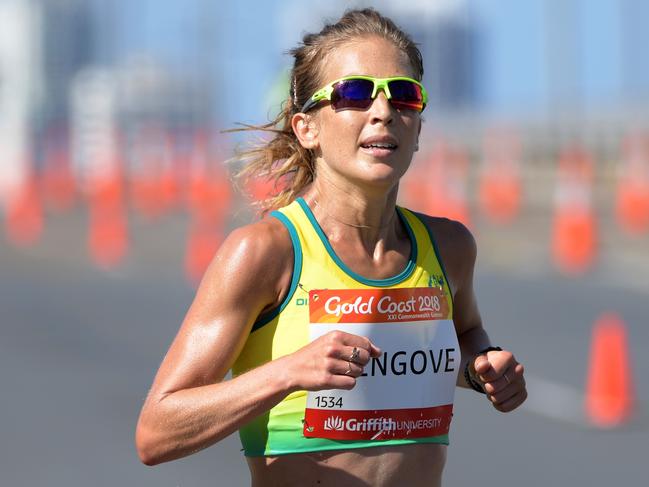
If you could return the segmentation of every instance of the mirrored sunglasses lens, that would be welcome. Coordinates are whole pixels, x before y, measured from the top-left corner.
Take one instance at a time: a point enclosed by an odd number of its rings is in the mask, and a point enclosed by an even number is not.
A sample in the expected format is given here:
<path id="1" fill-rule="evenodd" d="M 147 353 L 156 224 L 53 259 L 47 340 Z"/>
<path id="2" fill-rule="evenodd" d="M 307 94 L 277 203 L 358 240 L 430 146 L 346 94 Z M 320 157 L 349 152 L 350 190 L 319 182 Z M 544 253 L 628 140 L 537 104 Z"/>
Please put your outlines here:
<path id="1" fill-rule="evenodd" d="M 396 108 L 416 110 L 417 111 L 422 111 L 424 107 L 423 100 L 423 96 L 421 88 L 418 84 L 405 80 L 397 80 L 389 82 L 389 87 L 392 97 L 391 102 Z"/>
<path id="2" fill-rule="evenodd" d="M 344 80 L 335 85 L 331 97 L 331 104 L 335 109 L 350 108 L 367 108 L 371 103 L 371 96 L 373 89 L 373 82 L 369 80 L 356 79 Z"/>

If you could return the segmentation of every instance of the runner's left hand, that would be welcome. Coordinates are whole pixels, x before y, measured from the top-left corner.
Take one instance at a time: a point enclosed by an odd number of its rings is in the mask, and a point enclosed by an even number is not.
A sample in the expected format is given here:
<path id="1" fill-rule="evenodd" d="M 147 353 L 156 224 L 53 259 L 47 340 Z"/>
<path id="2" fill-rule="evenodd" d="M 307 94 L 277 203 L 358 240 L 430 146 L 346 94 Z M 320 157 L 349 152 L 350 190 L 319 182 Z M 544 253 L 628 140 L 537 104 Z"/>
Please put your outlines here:
<path id="1" fill-rule="evenodd" d="M 504 351 L 491 351 L 477 356 L 473 361 L 473 368 L 475 372 L 475 376 L 482 384 L 488 398 L 492 403 L 495 409 L 502 412 L 508 412 L 514 410 L 524 402 L 527 397 L 526 385 L 524 377 L 524 368 L 522 364 L 518 363 L 511 352 L 503 350 Z"/>

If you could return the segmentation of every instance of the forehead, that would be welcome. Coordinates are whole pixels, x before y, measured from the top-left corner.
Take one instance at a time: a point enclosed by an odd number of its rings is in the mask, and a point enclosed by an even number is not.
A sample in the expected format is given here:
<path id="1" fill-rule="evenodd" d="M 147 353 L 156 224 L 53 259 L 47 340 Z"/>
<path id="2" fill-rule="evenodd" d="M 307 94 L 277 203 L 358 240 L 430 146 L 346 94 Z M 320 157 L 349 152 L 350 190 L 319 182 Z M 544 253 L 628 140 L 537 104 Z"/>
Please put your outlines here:
<path id="1" fill-rule="evenodd" d="M 340 45 L 328 55 L 323 67 L 323 82 L 328 82 L 335 79 L 354 74 L 378 77 L 403 76 L 413 77 L 414 73 L 406 53 L 397 48 L 392 42 L 378 37 L 372 37 L 363 39 L 353 40 Z"/>

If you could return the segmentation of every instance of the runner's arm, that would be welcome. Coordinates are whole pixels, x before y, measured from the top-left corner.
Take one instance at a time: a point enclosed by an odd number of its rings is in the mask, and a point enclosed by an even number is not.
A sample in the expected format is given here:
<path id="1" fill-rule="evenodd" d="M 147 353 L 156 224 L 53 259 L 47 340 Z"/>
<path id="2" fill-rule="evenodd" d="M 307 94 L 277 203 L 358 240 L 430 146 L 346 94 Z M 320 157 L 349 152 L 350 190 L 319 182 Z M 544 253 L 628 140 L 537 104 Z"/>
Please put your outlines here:
<path id="1" fill-rule="evenodd" d="M 291 354 L 265 364 L 230 380 L 223 380 L 241 351 L 254 322 L 261 313 L 277 306 L 289 288 L 293 267 L 292 248 L 288 232 L 278 221 L 265 221 L 234 231 L 226 240 L 206 272 L 190 310 L 161 365 L 142 409 L 136 430 L 136 447 L 142 463 L 152 465 L 183 457 L 205 448 L 224 438 L 257 416 L 269 410 L 292 391 L 334 388 L 351 389 L 371 353 L 378 356 L 378 350 L 365 338 L 339 332 L 326 335 Z M 354 346 L 362 350 L 361 356 L 350 374 L 347 360 Z"/>
<path id="2" fill-rule="evenodd" d="M 239 426 L 275 405 L 290 391 L 291 385 L 281 361 L 272 362 L 230 381 L 222 381 L 243 347 L 255 319 L 263 310 L 279 300 L 277 296 L 286 280 L 286 255 L 291 256 L 290 240 L 284 238 L 277 226 L 265 221 L 233 231 L 225 241 L 208 268 L 186 317 L 159 369 L 141 412 L 136 431 L 136 447 L 143 463 L 151 465 L 185 456 L 213 444 L 236 430 Z"/>
<path id="3" fill-rule="evenodd" d="M 458 222 L 450 222 L 454 251 L 450 258 L 451 270 L 454 294 L 453 299 L 454 307 L 453 311 L 454 321 L 462 356 L 457 382 L 458 386 L 469 388 L 463 372 L 467 362 L 476 356 L 479 351 L 484 349 L 491 345 L 489 337 L 483 326 L 473 286 L 474 272 L 477 253 L 476 241 L 471 233 L 465 226 Z"/>
<path id="4" fill-rule="evenodd" d="M 511 352 L 507 350 L 478 353 L 491 345 L 489 338 L 482 325 L 482 321 L 478 308 L 473 286 L 474 271 L 477 251 L 475 240 L 468 229 L 460 223 L 447 221 L 451 228 L 444 234 L 451 237 L 446 240 L 447 269 L 451 268 L 449 279 L 453 280 L 454 296 L 454 320 L 462 355 L 461 366 L 456 384 L 463 387 L 469 387 L 463 373 L 468 362 L 470 375 L 480 384 L 494 408 L 502 412 L 512 411 L 525 401 L 527 396 L 523 365 L 519 363 Z"/>

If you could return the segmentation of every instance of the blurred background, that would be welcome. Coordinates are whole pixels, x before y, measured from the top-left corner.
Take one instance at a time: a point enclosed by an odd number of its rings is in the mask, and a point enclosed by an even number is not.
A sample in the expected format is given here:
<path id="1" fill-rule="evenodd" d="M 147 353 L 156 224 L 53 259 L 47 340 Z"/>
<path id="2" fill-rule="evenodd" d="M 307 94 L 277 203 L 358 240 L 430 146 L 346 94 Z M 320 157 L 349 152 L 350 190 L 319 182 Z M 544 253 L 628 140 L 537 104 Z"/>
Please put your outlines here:
<path id="1" fill-rule="evenodd" d="M 429 0 L 354 2 L 163 0 L 0 0 L 0 375 L 4 387 L 0 425 L 0 477 L 2 485 L 173 485 L 247 485 L 249 477 L 236 436 L 189 458 L 150 469 L 139 464 L 132 439 L 139 410 L 159 364 L 188 307 L 200 277 L 226 233 L 258 217 L 250 204 L 273 189 L 267 181 L 254 181 L 237 191 L 231 184 L 233 150 L 256 139 L 253 134 L 222 133 L 238 123 L 262 124 L 275 117 L 288 93 L 289 51 L 306 32 L 316 31 L 351 7 L 373 6 L 392 18 L 419 43 L 425 62 L 424 83 L 430 95 L 418 154 L 400 189 L 401 203 L 414 209 L 461 220 L 474 232 L 478 243 L 476 289 L 485 325 L 495 343 L 512 350 L 527 367 L 530 396 L 522 410 L 502 416 L 473 392 L 458 391 L 445 481 L 450 486 L 479 481 L 487 485 L 641 485 L 649 446 L 647 369 L 649 273 L 649 62 L 649 3 L 642 0 Z"/>

